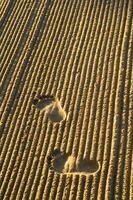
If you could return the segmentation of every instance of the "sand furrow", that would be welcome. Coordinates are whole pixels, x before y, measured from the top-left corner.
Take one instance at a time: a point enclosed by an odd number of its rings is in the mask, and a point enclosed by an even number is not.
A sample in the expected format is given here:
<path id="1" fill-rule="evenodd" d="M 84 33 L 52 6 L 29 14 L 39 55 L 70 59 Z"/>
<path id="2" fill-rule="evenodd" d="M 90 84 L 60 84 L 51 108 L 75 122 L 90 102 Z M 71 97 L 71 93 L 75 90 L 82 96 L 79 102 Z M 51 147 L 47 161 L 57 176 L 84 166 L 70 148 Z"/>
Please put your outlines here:
<path id="1" fill-rule="evenodd" d="M 22 8 L 22 10 L 23 14 L 19 14 L 23 17 L 18 17 L 18 20 L 20 20 L 20 23 L 16 22 L 19 26 L 17 27 L 18 26 L 13 27 L 12 31 L 10 30 L 9 30 L 11 34 L 13 32 L 14 35 L 8 34 L 9 36 L 9 40 L 7 40 L 7 45 L 5 41 L 4 44 L 5 42 L 4 48 L 5 46 L 5 49 L 3 48 L 4 55 L 1 54 L 2 59 L 3 71 L 1 71 L 2 83 L 1 81 L 2 93 L 3 91 L 5 92 L 11 79 L 13 75 L 14 70 L 21 54 L 23 50 L 24 46 L 29 35 L 31 30 L 32 24 L 34 21 L 35 17 L 35 13 L 37 10 L 38 6 L 35 4 L 31 2 L 31 9 L 29 9 L 33 12 L 30 13 L 28 8 L 29 8 L 29 3 L 26 8 L 25 2 Z M 33 5 L 33 10 L 32 8 Z M 10 50 L 10 55 L 9 53 Z"/>
<path id="2" fill-rule="evenodd" d="M 132 81 L 133 83 L 132 56 L 133 50 L 132 46 L 133 42 L 132 27 L 133 5 L 132 1 L 116 0 L 107 1 L 65 0 L 11 1 L 2 1 L 1 30 L 2 41 L 1 46 L 1 70 L 0 74 L 1 84 L 0 98 L 1 106 L 0 115 L 1 119 L 0 126 L 0 148 L 1 190 L 0 195 L 1 199 L 80 199 L 131 199 L 132 195 L 132 128 L 133 111 L 132 113 L 133 92 Z"/>

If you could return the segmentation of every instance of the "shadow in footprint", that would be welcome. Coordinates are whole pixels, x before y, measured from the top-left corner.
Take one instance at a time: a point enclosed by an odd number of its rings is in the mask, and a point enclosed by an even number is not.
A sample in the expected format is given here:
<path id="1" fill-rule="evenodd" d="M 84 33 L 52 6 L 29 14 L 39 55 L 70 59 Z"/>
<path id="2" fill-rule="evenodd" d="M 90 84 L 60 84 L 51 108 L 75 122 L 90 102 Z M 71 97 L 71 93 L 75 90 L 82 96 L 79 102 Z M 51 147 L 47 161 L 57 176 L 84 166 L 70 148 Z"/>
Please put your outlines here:
<path id="1" fill-rule="evenodd" d="M 52 96 L 48 95 L 50 96 L 46 95 L 42 95 L 44 96 L 39 96 L 32 101 L 34 102 L 32 102 L 35 107 L 39 110 L 43 110 L 43 111 L 51 107 L 53 104 L 55 100 L 54 96 L 50 95 Z"/>
<path id="2" fill-rule="evenodd" d="M 51 95 L 52 96 L 48 95 L 43 95 L 38 97 L 33 100 L 33 104 L 36 108 L 37 109 L 41 111 L 46 111 L 46 113 L 49 119 L 53 122 L 59 122 L 63 120 L 65 120 L 66 116 L 66 113 L 62 107 L 59 100 L 58 99 L 58 98 Z"/>
<path id="3" fill-rule="evenodd" d="M 98 172 L 100 167 L 99 163 L 97 163 L 99 162 L 95 160 L 91 160 L 83 159 L 79 165 L 78 169 L 79 167 L 79 172 L 83 173 L 81 172 L 88 173 L 93 173 L 91 174 Z"/>
<path id="4" fill-rule="evenodd" d="M 85 159 L 81 160 L 81 161 L 78 165 L 76 162 L 76 157 L 74 157 L 65 153 L 58 152 L 57 154 L 51 157 L 50 166 L 50 168 L 54 170 L 56 173 L 63 174 L 74 174 L 81 175 L 79 174 L 86 175 L 90 175 L 95 173 L 99 171 L 100 167 L 99 162 L 95 160 L 91 160 Z"/>

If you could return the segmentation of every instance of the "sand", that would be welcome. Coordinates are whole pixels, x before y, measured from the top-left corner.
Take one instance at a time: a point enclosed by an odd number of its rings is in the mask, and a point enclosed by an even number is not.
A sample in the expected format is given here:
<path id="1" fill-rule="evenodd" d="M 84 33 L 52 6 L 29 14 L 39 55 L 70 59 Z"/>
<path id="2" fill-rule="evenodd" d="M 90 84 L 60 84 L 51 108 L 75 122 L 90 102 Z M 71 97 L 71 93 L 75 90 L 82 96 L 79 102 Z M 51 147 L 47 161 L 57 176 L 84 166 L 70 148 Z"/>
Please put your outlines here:
<path id="1" fill-rule="evenodd" d="M 104 199 L 108 200 L 119 199 L 128 200 L 132 199 L 133 191 L 133 150 L 133 0 L 39 0 L 37 1 L 33 0 L 27 1 L 1 0 L 1 14 L 0 18 L 1 22 L 1 40 L 0 85 L 0 119 L 0 174 L 1 178 L 0 185 L 0 199 L 42 199 L 47 200 L 74 199 L 83 200 L 96 199 L 100 200 Z"/>

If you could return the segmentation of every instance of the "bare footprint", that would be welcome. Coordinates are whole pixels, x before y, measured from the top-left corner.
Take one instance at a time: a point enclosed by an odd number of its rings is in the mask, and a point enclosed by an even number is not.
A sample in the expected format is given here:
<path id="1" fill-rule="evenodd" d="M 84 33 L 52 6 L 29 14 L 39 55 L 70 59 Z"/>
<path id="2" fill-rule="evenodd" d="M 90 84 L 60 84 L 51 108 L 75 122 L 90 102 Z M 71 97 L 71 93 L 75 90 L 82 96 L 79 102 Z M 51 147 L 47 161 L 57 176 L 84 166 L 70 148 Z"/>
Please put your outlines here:
<path id="1" fill-rule="evenodd" d="M 58 154 L 57 154 L 51 158 L 51 162 L 50 166 L 56 173 L 63 174 L 74 174 L 81 175 L 79 174 L 86 175 L 90 175 L 95 173 L 99 171 L 100 167 L 98 161 L 94 160 L 89 160 L 85 159 L 81 160 L 80 164 L 77 165 L 76 161 L 76 157 L 74 157 L 65 153 L 58 152 Z"/>
<path id="2" fill-rule="evenodd" d="M 34 99 L 33 101 L 33 105 L 39 110 L 46 111 L 46 113 L 49 119 L 53 122 L 59 122 L 63 120 L 65 120 L 66 116 L 66 113 L 62 107 L 57 97 L 52 96 L 48 95 L 44 95 Z"/>

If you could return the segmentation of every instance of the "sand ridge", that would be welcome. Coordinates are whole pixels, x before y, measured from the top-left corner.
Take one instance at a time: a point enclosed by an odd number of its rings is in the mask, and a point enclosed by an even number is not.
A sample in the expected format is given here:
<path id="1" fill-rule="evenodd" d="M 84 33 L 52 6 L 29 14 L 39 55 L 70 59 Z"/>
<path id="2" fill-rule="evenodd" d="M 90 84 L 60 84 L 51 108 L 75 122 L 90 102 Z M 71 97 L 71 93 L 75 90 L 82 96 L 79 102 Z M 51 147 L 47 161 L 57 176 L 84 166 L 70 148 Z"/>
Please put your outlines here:
<path id="1" fill-rule="evenodd" d="M 29 1 L 1 0 L 1 45 L 0 86 L 0 171 L 1 175 L 0 188 L 0 199 L 76 199 L 80 200 L 85 199 L 96 199 L 100 200 L 105 199 L 121 199 L 128 200 L 132 199 L 132 187 L 133 183 L 132 178 L 132 151 L 133 141 L 132 137 L 133 123 L 133 55 L 133 0 L 31 0 Z M 50 156 L 56 148 L 55 155 Z M 59 159 L 57 155 L 59 152 Z"/>

